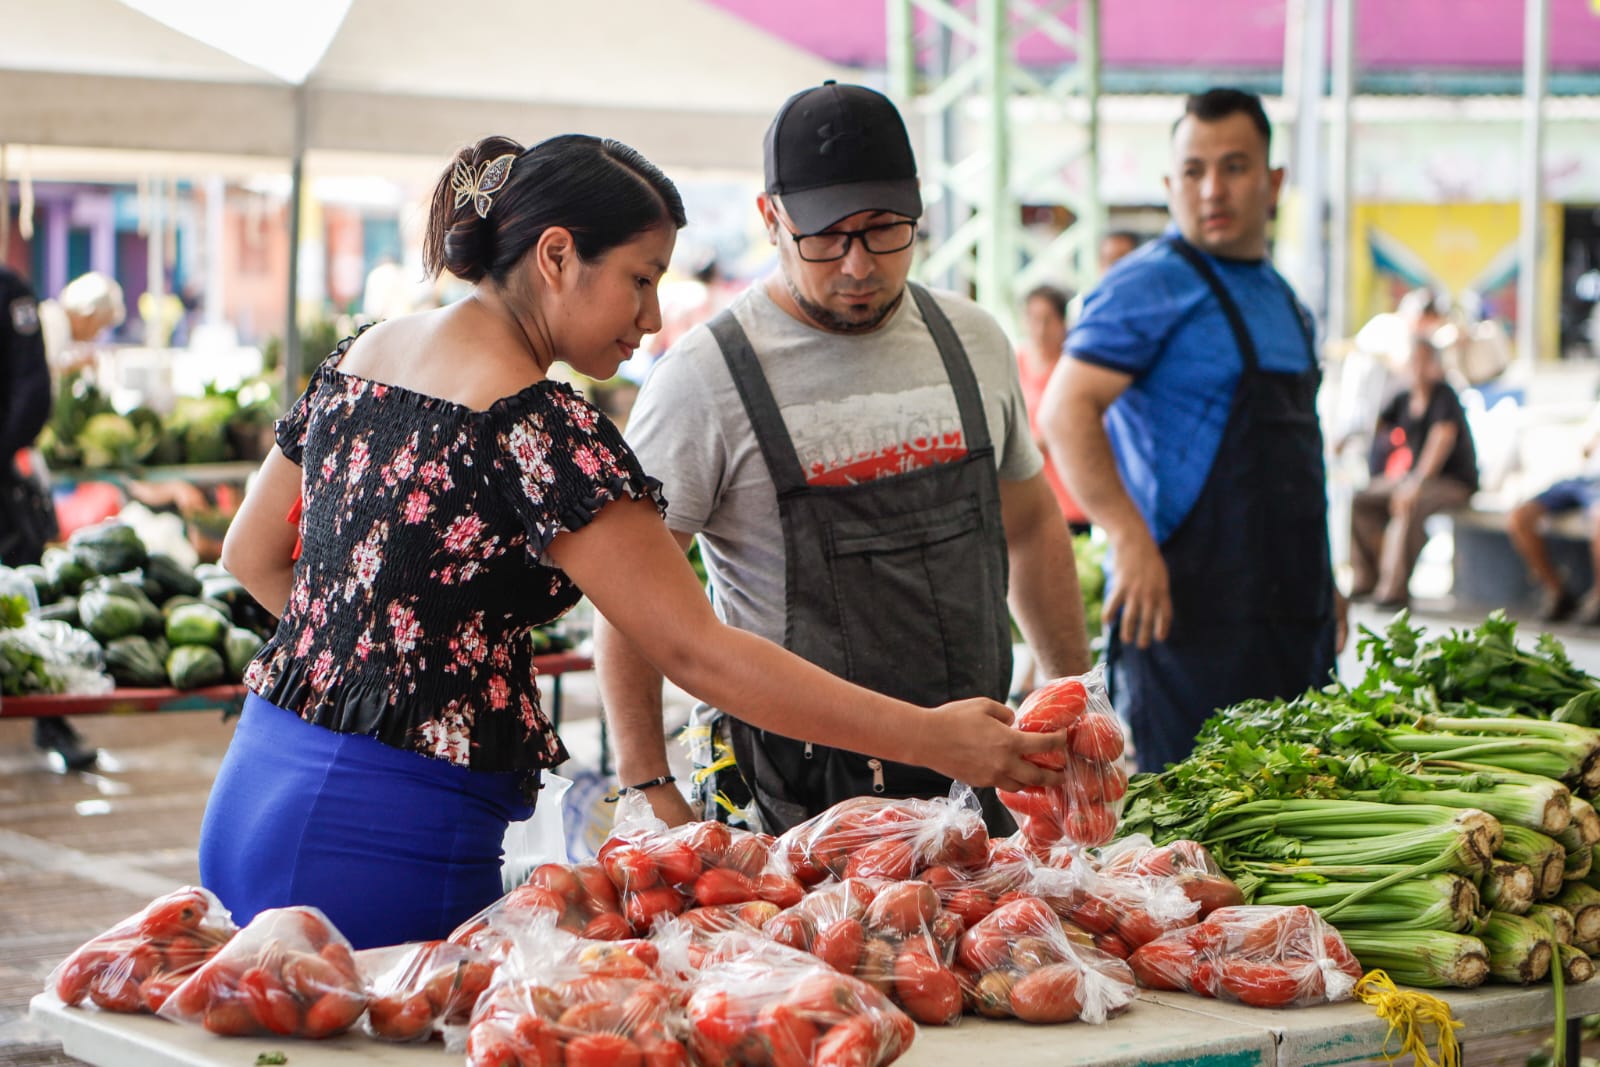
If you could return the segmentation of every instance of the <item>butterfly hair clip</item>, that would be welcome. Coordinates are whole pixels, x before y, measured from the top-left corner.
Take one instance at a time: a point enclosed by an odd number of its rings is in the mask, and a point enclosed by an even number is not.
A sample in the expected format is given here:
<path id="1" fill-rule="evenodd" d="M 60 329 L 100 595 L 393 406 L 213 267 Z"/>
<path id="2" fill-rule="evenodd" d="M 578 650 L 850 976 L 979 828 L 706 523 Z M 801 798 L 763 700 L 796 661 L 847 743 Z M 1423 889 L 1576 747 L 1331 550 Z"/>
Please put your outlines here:
<path id="1" fill-rule="evenodd" d="M 474 171 L 470 165 L 459 161 L 455 164 L 451 179 L 451 187 L 455 194 L 454 208 L 458 209 L 469 201 L 480 218 L 487 218 L 491 205 L 491 196 L 506 185 L 516 153 L 507 153 L 485 162 Z"/>

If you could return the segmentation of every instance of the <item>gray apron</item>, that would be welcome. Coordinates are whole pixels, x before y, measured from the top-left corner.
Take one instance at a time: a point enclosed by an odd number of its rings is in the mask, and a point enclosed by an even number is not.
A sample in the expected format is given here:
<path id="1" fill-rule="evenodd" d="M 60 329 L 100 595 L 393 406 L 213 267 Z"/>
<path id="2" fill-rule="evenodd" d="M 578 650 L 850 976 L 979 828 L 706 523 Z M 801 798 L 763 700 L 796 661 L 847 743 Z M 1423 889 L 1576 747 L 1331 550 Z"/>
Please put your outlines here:
<path id="1" fill-rule="evenodd" d="M 968 453 L 960 460 L 853 485 L 810 486 L 757 357 L 736 318 L 725 310 L 709 323 L 735 382 L 775 486 L 786 558 L 785 648 L 830 672 L 869 689 L 927 707 L 974 695 L 1004 700 L 1011 676 L 1011 641 L 1007 606 L 1008 562 L 994 453 L 979 390 L 970 363 L 950 323 L 924 288 L 908 286 L 935 342 L 954 391 Z M 755 800 L 765 829 L 776 834 L 851 796 L 929 797 L 947 794 L 951 780 L 931 770 L 786 738 L 727 719 L 736 763 Z M 979 794 L 992 830 L 1009 833 L 1013 824 L 989 789 Z"/>

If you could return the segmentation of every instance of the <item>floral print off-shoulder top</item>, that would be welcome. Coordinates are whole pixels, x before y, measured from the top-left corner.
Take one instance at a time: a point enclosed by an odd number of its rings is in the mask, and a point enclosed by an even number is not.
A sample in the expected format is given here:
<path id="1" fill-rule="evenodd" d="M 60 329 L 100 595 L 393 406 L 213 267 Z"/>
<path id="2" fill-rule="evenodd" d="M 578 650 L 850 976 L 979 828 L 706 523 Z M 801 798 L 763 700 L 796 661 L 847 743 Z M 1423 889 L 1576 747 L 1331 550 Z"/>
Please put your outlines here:
<path id="1" fill-rule="evenodd" d="M 556 534 L 581 528 L 613 499 L 648 497 L 664 511 L 659 482 L 646 477 L 615 426 L 565 383 L 540 381 L 482 411 L 339 371 L 348 339 L 314 372 L 306 391 L 275 429 L 283 455 L 302 466 L 301 555 L 295 566 L 291 595 L 278 629 L 245 673 L 246 686 L 268 701 L 334 731 L 366 734 L 393 746 L 483 771 L 532 773 L 563 762 L 568 754 L 540 707 L 530 629 L 566 613 L 582 595 L 542 554 Z"/>

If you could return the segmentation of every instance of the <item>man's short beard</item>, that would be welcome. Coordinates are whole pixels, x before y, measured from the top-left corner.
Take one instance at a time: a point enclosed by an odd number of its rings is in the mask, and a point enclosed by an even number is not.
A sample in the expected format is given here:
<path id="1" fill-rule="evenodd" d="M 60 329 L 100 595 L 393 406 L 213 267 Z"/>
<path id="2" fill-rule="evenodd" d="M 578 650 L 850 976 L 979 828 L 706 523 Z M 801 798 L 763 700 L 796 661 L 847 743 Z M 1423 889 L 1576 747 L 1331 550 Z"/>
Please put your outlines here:
<path id="1" fill-rule="evenodd" d="M 848 319 L 806 298 L 785 274 L 784 282 L 797 306 L 817 325 L 828 331 L 849 334 L 865 333 L 876 329 L 898 306 L 904 296 L 905 288 L 868 319 L 860 322 Z"/>

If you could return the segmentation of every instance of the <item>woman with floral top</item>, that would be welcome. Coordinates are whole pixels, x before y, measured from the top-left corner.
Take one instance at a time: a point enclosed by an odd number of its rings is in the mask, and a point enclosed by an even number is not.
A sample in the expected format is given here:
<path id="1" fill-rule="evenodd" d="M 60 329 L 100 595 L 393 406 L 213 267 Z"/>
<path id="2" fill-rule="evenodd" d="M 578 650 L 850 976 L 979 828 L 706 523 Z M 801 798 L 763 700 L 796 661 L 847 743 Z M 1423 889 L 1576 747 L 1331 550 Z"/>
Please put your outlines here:
<path id="1" fill-rule="evenodd" d="M 721 625 L 664 523 L 659 484 L 646 476 L 614 426 L 570 388 L 546 376 L 556 360 L 603 380 L 661 323 L 656 291 L 685 215 L 674 184 L 637 152 L 613 141 L 567 134 L 527 148 L 491 137 L 461 152 L 435 189 L 425 245 L 426 264 L 476 284 L 469 297 L 446 307 L 385 322 L 338 346 L 276 429 L 276 442 L 227 536 L 223 562 L 282 622 L 245 676 L 251 694 L 209 800 L 201 841 L 201 877 L 242 922 L 268 906 L 318 905 L 358 947 L 440 937 L 499 895 L 500 841 L 509 822 L 529 817 L 542 770 L 562 763 L 567 753 L 540 707 L 529 630 L 566 612 L 583 595 L 686 690 L 765 729 L 930 767 L 977 785 L 1016 788 L 1060 779 L 1023 758 L 1064 747 L 1066 737 L 1009 730 L 1010 711 L 984 698 L 923 709 L 857 688 L 752 635 Z"/>

